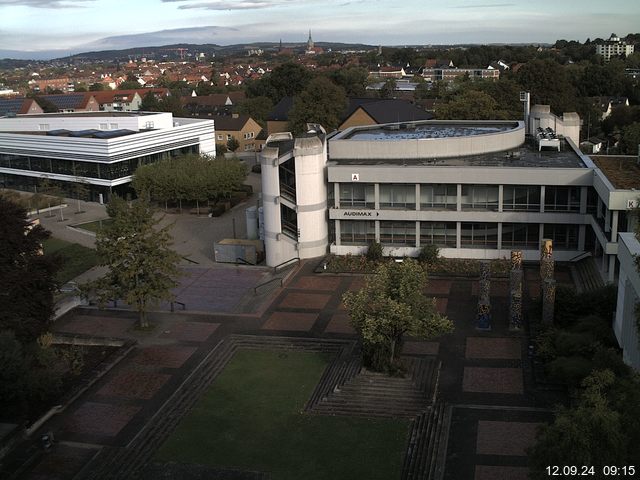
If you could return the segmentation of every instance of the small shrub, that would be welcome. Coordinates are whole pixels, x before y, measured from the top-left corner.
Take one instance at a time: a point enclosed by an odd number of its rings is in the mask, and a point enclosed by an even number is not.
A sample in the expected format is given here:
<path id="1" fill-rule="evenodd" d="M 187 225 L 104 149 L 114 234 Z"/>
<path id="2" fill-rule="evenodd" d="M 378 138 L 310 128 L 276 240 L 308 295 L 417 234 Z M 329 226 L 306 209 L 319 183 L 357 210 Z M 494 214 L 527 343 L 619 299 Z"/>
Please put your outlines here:
<path id="1" fill-rule="evenodd" d="M 424 245 L 421 249 L 418 255 L 418 261 L 425 264 L 429 265 L 433 265 L 438 261 L 439 257 L 439 249 L 437 246 L 428 244 L 430 245 Z"/>
<path id="2" fill-rule="evenodd" d="M 567 356 L 578 355 L 589 357 L 594 353 L 598 345 L 598 339 L 594 335 L 589 332 L 583 332 L 579 333 L 561 330 L 559 330 L 555 339 L 555 350 L 561 355 Z"/>
<path id="3" fill-rule="evenodd" d="M 376 262 L 383 260 L 383 248 L 381 243 L 373 241 L 369 246 L 367 250 L 366 256 L 367 260 Z"/>
<path id="4" fill-rule="evenodd" d="M 547 371 L 550 379 L 556 382 L 567 384 L 576 388 L 584 378 L 591 372 L 593 365 L 591 361 L 581 356 L 563 356 L 555 359 L 547 364 Z"/>

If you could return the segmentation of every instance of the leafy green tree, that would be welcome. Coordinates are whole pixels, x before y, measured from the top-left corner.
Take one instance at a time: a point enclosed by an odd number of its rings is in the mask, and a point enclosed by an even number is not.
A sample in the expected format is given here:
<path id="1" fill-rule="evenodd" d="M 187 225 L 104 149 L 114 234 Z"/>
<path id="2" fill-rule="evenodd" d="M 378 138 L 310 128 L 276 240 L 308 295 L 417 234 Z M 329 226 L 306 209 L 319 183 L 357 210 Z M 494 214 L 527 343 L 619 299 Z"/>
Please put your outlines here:
<path id="1" fill-rule="evenodd" d="M 476 90 L 467 90 L 448 103 L 444 104 L 438 105 L 436 109 L 436 115 L 438 119 L 469 120 L 485 120 L 504 119 L 508 118 L 508 114 L 498 108 L 498 104 L 489 94 Z"/>
<path id="2" fill-rule="evenodd" d="M 344 294 L 343 299 L 351 318 L 351 323 L 362 339 L 365 364 L 380 370 L 392 369 L 400 354 L 404 334 L 422 338 L 430 338 L 449 332 L 454 328 L 452 322 L 437 312 L 434 299 L 425 297 L 424 290 L 427 284 L 427 273 L 419 263 L 412 259 L 405 259 L 402 263 L 390 262 L 381 264 L 377 269 L 375 275 L 367 279 L 365 287 L 357 292 L 348 292 Z"/>
<path id="3" fill-rule="evenodd" d="M 240 145 L 238 140 L 234 137 L 232 136 L 227 142 L 226 146 L 229 151 L 234 152 L 238 149 Z"/>
<path id="4" fill-rule="evenodd" d="M 392 98 L 396 91 L 397 83 L 395 79 L 389 77 L 381 88 L 378 93 L 380 98 Z"/>
<path id="5" fill-rule="evenodd" d="M 58 265 L 57 259 L 41 254 L 42 243 L 50 236 L 41 226 L 31 224 L 27 218 L 26 209 L 0 196 L 0 268 L 0 330 L 12 330 L 21 342 L 29 342 L 34 340 L 48 328 L 54 305 L 53 296 L 56 289 L 55 275 Z"/>
<path id="6" fill-rule="evenodd" d="M 144 111 L 155 112 L 161 111 L 161 107 L 160 103 L 155 94 L 151 91 L 150 91 L 144 95 L 140 104 L 139 109 L 140 111 Z"/>
<path id="7" fill-rule="evenodd" d="M 577 94 L 574 87 L 565 68 L 553 60 L 546 60 L 536 59 L 525 64 L 516 74 L 516 79 L 523 88 L 531 93 L 531 98 L 532 104 L 545 104 L 549 105 L 553 111 L 559 114 L 566 112 L 575 111 Z"/>
<path id="8" fill-rule="evenodd" d="M 582 382 L 584 390 L 576 407 L 571 409 L 562 406 L 558 411 L 553 424 L 543 427 L 538 437 L 536 445 L 530 450 L 531 479 L 548 479 L 546 468 L 549 465 L 585 465 L 594 466 L 598 474 L 595 478 L 602 478 L 602 467 L 606 465 L 620 465 L 631 459 L 626 458 L 628 440 L 625 435 L 621 421 L 620 413 L 612 408 L 606 394 L 615 382 L 615 375 L 609 370 L 600 370 L 594 372 Z"/>
<path id="9" fill-rule="evenodd" d="M 294 96 L 302 92 L 313 77 L 312 73 L 305 67 L 299 64 L 291 62 L 287 62 L 274 68 L 272 72 L 264 76 L 260 79 L 247 84 L 247 93 L 249 97 L 266 96 L 270 98 L 274 104 L 280 101 L 283 97 L 290 96 Z"/>
<path id="10" fill-rule="evenodd" d="M 302 93 L 295 98 L 293 107 L 289 113 L 289 124 L 292 131 L 299 133 L 304 131 L 307 123 L 319 123 L 328 131 L 334 130 L 339 126 L 348 104 L 346 95 L 343 88 L 335 85 L 331 81 L 324 77 L 317 77 L 310 82 Z"/>
<path id="11" fill-rule="evenodd" d="M 58 108 L 54 103 L 47 99 L 43 97 L 37 95 L 32 98 L 36 101 L 36 102 L 43 110 L 44 113 L 56 113 L 58 112 Z"/>
<path id="12" fill-rule="evenodd" d="M 628 155 L 638 155 L 638 146 L 640 143 L 640 122 L 635 122 L 627 126 L 622 129 L 622 137 L 620 143 L 621 151 Z"/>
<path id="13" fill-rule="evenodd" d="M 73 183 L 71 183 L 70 188 L 76 200 L 76 204 L 77 208 L 76 212 L 77 214 L 82 213 L 80 201 L 83 200 L 87 201 L 90 192 L 89 185 L 86 179 L 80 177 L 76 177 Z"/>
<path id="14" fill-rule="evenodd" d="M 330 75 L 330 79 L 337 85 L 342 87 L 348 97 L 361 97 L 365 96 L 368 77 L 368 72 L 366 68 L 357 66 L 351 66 L 353 67 L 341 68 L 333 71 Z"/>
<path id="15" fill-rule="evenodd" d="M 169 231 L 170 226 L 159 228 L 159 221 L 156 217 L 143 195 L 138 201 L 131 203 L 115 197 L 107 207 L 107 211 L 112 220 L 99 231 L 96 238 L 97 253 L 101 265 L 108 267 L 108 273 L 90 285 L 90 289 L 96 293 L 101 303 L 115 299 L 121 299 L 135 308 L 139 315 L 139 326 L 145 328 L 149 326 L 147 314 L 151 306 L 162 301 L 171 301 L 175 298 L 171 290 L 177 286 L 179 255 L 171 249 L 172 240 Z"/>
<path id="16" fill-rule="evenodd" d="M 109 89 L 110 88 L 106 85 L 102 83 L 97 82 L 92 84 L 91 84 L 88 89 L 90 91 L 104 91 Z"/>
<path id="17" fill-rule="evenodd" d="M 263 126 L 263 129 L 266 125 L 265 123 L 269 114 L 273 107 L 273 103 L 269 97 L 259 96 L 258 97 L 248 98 L 242 101 L 238 107 L 238 113 L 248 115 Z"/>

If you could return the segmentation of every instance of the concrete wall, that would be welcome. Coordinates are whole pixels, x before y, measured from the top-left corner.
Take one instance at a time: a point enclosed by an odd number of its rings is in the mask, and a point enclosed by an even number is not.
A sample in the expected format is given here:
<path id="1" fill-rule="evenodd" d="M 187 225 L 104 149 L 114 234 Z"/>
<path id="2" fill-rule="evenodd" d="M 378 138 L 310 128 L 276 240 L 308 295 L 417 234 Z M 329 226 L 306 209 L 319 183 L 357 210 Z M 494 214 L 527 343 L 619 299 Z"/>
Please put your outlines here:
<path id="1" fill-rule="evenodd" d="M 620 272 L 618 282 L 618 295 L 616 313 L 613 328 L 619 345 L 623 350 L 623 358 L 625 363 L 640 371 L 640 341 L 636 324 L 635 307 L 640 298 L 640 276 L 635 266 L 634 257 L 640 254 L 640 244 L 633 233 L 621 233 L 620 238 L 618 256 L 620 264 Z"/>
<path id="2" fill-rule="evenodd" d="M 48 130 L 64 129 L 74 131 L 92 129 L 101 130 L 101 124 L 107 124 L 109 130 L 111 124 L 117 124 L 117 129 L 124 129 L 138 131 L 145 128 L 148 122 L 152 122 L 155 129 L 163 129 L 172 128 L 174 120 L 171 113 L 156 113 L 145 115 L 112 115 L 106 114 L 100 115 L 95 112 L 88 112 L 84 115 L 80 112 L 68 115 L 52 113 L 52 114 L 18 116 L 11 118 L 0 118 L 0 132 L 32 132 L 43 131 L 40 125 L 48 125 Z"/>

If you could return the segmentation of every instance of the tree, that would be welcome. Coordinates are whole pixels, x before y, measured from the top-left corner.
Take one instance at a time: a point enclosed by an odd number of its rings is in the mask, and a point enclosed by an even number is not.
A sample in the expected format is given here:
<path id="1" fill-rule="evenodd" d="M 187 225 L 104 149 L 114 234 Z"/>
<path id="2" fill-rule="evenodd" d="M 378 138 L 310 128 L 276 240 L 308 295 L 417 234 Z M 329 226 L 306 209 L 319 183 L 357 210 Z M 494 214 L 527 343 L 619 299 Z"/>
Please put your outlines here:
<path id="1" fill-rule="evenodd" d="M 336 129 L 339 125 L 341 121 L 348 104 L 346 95 L 343 88 L 337 86 L 325 77 L 317 77 L 311 81 L 302 93 L 295 98 L 293 107 L 289 113 L 289 125 L 292 131 L 296 133 L 300 133 L 304 131 L 307 123 L 319 123 L 328 131 Z"/>
<path id="2" fill-rule="evenodd" d="M 635 122 L 627 126 L 622 129 L 622 135 L 620 144 L 622 152 L 628 155 L 638 155 L 638 146 L 640 143 L 640 122 Z"/>
<path id="3" fill-rule="evenodd" d="M 238 141 L 235 137 L 232 136 L 227 142 L 226 146 L 229 151 L 234 152 L 238 149 L 240 145 Z"/>
<path id="4" fill-rule="evenodd" d="M 152 305 L 162 301 L 171 301 L 175 298 L 171 290 L 177 286 L 176 278 L 179 274 L 178 265 L 181 257 L 171 249 L 170 225 L 159 229 L 157 220 L 143 194 L 134 204 L 115 197 L 107 207 L 107 212 L 113 220 L 99 231 L 96 238 L 97 253 L 101 265 L 108 267 L 108 273 L 90 285 L 90 290 L 95 291 L 101 303 L 111 300 L 120 299 L 133 306 L 139 315 L 139 327 L 144 328 L 148 327 L 147 312 Z"/>
<path id="5" fill-rule="evenodd" d="M 565 68 L 554 60 L 546 60 L 536 59 L 525 64 L 517 73 L 516 78 L 518 82 L 523 88 L 531 93 L 531 100 L 533 104 L 545 104 L 550 105 L 552 111 L 561 114 L 565 112 L 575 111 L 577 95 Z"/>
<path id="6" fill-rule="evenodd" d="M 582 382 L 584 390 L 576 407 L 571 409 L 562 406 L 558 411 L 553 424 L 543 427 L 539 434 L 536 445 L 530 450 L 531 478 L 536 479 L 548 478 L 546 467 L 550 465 L 585 465 L 594 466 L 597 472 L 601 473 L 603 466 L 621 464 L 633 459 L 626 457 L 628 442 L 623 429 L 620 413 L 611 408 L 607 395 L 615 381 L 615 374 L 609 370 L 599 370 L 594 372 Z M 599 475 L 595 478 L 604 478 Z"/>
<path id="7" fill-rule="evenodd" d="M 336 84 L 344 89 L 348 97 L 360 97 L 365 96 L 368 77 L 368 72 L 366 68 L 357 66 L 342 68 L 333 71 L 330 76 L 331 80 Z"/>
<path id="8" fill-rule="evenodd" d="M 437 312 L 435 305 L 435 299 L 426 297 L 423 292 L 427 282 L 427 273 L 419 263 L 412 259 L 405 259 L 402 263 L 390 262 L 381 264 L 376 271 L 376 275 L 368 278 L 364 288 L 357 292 L 348 292 L 344 294 L 343 301 L 351 317 L 351 323 L 362 339 L 365 364 L 379 370 L 391 369 L 397 361 L 400 353 L 404 335 L 408 334 L 415 337 L 430 338 L 449 332 L 454 328 L 452 322 Z"/>
<path id="9" fill-rule="evenodd" d="M 140 104 L 139 109 L 141 111 L 157 112 L 160 111 L 161 106 L 155 94 L 151 91 L 144 95 Z"/>
<path id="10" fill-rule="evenodd" d="M 475 90 L 466 90 L 448 103 L 437 106 L 436 115 L 438 119 L 461 120 L 487 120 L 504 119 L 508 118 L 508 114 L 498 109 L 498 104 L 489 94 Z"/>
<path id="11" fill-rule="evenodd" d="M 53 312 L 54 303 L 53 296 L 56 289 L 55 274 L 58 264 L 57 258 L 41 255 L 42 243 L 49 237 L 49 233 L 40 226 L 31 224 L 24 208 L 0 196 L 0 272 L 0 330 L 11 330 L 22 343 L 32 341 L 46 330 Z"/>
<path id="12" fill-rule="evenodd" d="M 263 126 L 263 129 L 265 126 L 265 122 L 269 114 L 273 107 L 273 104 L 270 98 L 263 96 L 257 96 L 259 97 L 248 98 L 242 101 L 238 107 L 238 113 L 248 115 Z"/>
<path id="13" fill-rule="evenodd" d="M 380 98 L 392 98 L 396 91 L 397 86 L 397 82 L 394 78 L 390 78 L 385 81 L 383 85 L 379 91 Z"/>
<path id="14" fill-rule="evenodd" d="M 102 91 L 107 90 L 110 88 L 108 86 L 102 83 L 97 82 L 92 84 L 91 84 L 88 89 L 90 91 Z"/>
<path id="15" fill-rule="evenodd" d="M 36 101 L 36 102 L 43 110 L 44 113 L 56 113 L 58 112 L 58 108 L 54 103 L 47 99 L 43 97 L 37 95 L 32 98 Z"/>
<path id="16" fill-rule="evenodd" d="M 263 96 L 267 96 L 275 103 L 279 102 L 283 97 L 296 95 L 303 91 L 313 76 L 311 72 L 304 66 L 292 62 L 288 62 L 274 68 L 270 74 L 264 76 L 260 79 L 247 84 L 247 95 L 250 97 Z"/>
<path id="17" fill-rule="evenodd" d="M 76 199 L 77 203 L 77 214 L 84 213 L 81 209 L 80 200 L 87 200 L 90 191 L 88 182 L 84 178 L 80 177 L 76 177 L 73 183 L 71 183 L 71 189 Z"/>

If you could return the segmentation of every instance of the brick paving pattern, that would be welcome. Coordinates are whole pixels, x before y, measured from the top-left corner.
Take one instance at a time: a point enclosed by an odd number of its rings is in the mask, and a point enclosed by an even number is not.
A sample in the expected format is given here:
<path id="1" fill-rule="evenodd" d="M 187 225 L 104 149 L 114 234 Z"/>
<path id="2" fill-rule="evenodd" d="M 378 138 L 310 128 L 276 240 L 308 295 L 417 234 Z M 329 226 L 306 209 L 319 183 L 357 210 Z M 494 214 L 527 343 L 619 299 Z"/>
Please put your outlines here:
<path id="1" fill-rule="evenodd" d="M 270 316 L 261 329 L 270 330 L 297 331 L 308 331 L 312 328 L 318 317 L 318 314 L 314 313 L 275 312 L 270 315 Z"/>
<path id="2" fill-rule="evenodd" d="M 452 280 L 430 280 L 425 290 L 425 294 L 430 296 L 433 295 L 449 295 L 452 283 Z"/>
<path id="3" fill-rule="evenodd" d="M 520 339 L 514 338 L 471 337 L 467 337 L 466 342 L 466 350 L 465 357 L 468 359 L 515 359 L 519 360 L 521 357 L 521 343 Z"/>
<path id="4" fill-rule="evenodd" d="M 498 466 L 476 465 L 474 480 L 528 480 L 528 470 L 526 467 Z"/>
<path id="5" fill-rule="evenodd" d="M 209 323 L 193 322 L 183 321 L 185 322 L 175 323 L 167 333 L 163 332 L 162 337 L 183 341 L 204 342 L 216 331 L 219 326 L 217 323 Z"/>
<path id="6" fill-rule="evenodd" d="M 119 397 L 130 399 L 151 399 L 169 379 L 170 375 L 155 373 L 134 371 L 128 370 L 119 373 L 114 377 L 98 391 L 99 395 Z"/>
<path id="7" fill-rule="evenodd" d="M 303 276 L 296 279 L 288 286 L 291 288 L 309 290 L 317 290 L 336 291 L 341 281 L 341 277 L 329 277 L 307 276 Z"/>
<path id="8" fill-rule="evenodd" d="M 27 478 L 27 480 L 67 480 L 73 477 L 76 472 L 95 455 L 96 450 L 87 448 L 78 448 L 65 445 L 57 445 L 56 451 L 47 453 L 36 467 Z"/>
<path id="9" fill-rule="evenodd" d="M 504 368 L 482 367 L 465 367 L 464 372 L 462 389 L 466 392 L 495 393 L 498 394 L 523 394 L 523 377 L 521 368 Z"/>
<path id="10" fill-rule="evenodd" d="M 170 345 L 165 346 L 152 346 L 141 349 L 138 355 L 134 358 L 134 362 L 140 365 L 146 365 L 164 368 L 180 368 L 191 356 L 198 348 L 193 347 Z"/>
<path id="11" fill-rule="evenodd" d="M 136 324 L 136 320 L 132 319 L 118 318 L 98 316 L 76 315 L 71 320 L 62 322 L 59 326 L 57 324 L 57 330 L 61 332 L 68 332 L 87 335 L 94 335 L 102 337 L 122 337 Z"/>
<path id="12" fill-rule="evenodd" d="M 432 355 L 434 356 L 438 354 L 440 345 L 439 342 L 427 341 L 406 341 L 403 346 L 402 353 L 405 355 Z"/>
<path id="13" fill-rule="evenodd" d="M 286 294 L 285 298 L 280 303 L 277 307 L 286 308 L 294 308 L 320 310 L 324 308 L 331 297 L 331 295 L 323 294 L 299 293 L 295 293 L 291 292 Z"/>
<path id="14" fill-rule="evenodd" d="M 344 313 L 337 313 L 332 315 L 331 319 L 326 328 L 324 333 L 333 333 L 352 334 L 356 334 L 355 330 L 351 327 L 350 322 L 350 318 L 348 314 Z"/>
<path id="15" fill-rule="evenodd" d="M 119 433 L 141 408 L 136 406 L 118 405 L 90 402 L 85 402 L 72 414 L 65 425 L 65 430 L 75 433 L 102 436 L 114 436 Z"/>
<path id="16" fill-rule="evenodd" d="M 476 445 L 476 454 L 515 456 L 526 456 L 526 450 L 534 444 L 537 430 L 541 423 L 517 422 L 489 421 L 479 421 Z"/>

